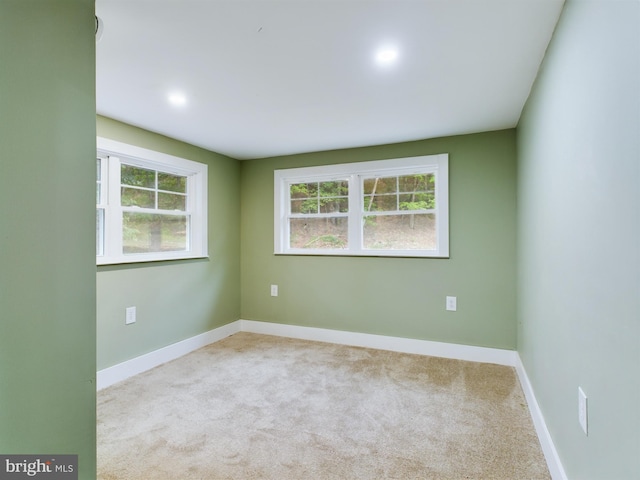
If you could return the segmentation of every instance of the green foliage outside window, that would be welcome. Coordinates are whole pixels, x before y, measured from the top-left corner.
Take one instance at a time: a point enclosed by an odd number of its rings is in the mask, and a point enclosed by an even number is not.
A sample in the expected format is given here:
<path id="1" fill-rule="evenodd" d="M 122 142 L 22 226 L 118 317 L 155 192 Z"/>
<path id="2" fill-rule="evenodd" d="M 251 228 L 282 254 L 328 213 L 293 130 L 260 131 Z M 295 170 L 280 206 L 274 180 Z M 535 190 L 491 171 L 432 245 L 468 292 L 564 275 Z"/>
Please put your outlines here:
<path id="1" fill-rule="evenodd" d="M 415 174 L 402 176 L 369 178 L 364 180 L 363 198 L 365 211 L 410 211 L 429 210 L 435 208 L 435 179 L 433 174 Z"/>
<path id="2" fill-rule="evenodd" d="M 294 184 L 290 184 L 291 213 L 309 214 L 328 213 L 344 213 L 348 212 L 348 181 L 329 181 L 327 182 L 317 182 Z"/>
<path id="3" fill-rule="evenodd" d="M 186 195 L 187 177 L 123 164 L 121 164 L 121 205 L 164 210 L 173 210 L 186 211 Z"/>

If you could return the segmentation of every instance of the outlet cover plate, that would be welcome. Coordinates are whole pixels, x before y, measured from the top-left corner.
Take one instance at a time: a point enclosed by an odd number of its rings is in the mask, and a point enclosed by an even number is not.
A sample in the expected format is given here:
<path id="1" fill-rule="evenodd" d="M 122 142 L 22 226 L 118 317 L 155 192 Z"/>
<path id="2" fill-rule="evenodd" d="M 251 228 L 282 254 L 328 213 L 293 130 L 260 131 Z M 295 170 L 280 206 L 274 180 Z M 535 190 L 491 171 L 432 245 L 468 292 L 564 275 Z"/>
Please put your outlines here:
<path id="1" fill-rule="evenodd" d="M 127 325 L 132 324 L 136 322 L 136 308 L 135 306 L 133 307 L 127 307 L 126 310 L 125 324 Z"/>
<path id="2" fill-rule="evenodd" d="M 456 311 L 457 309 L 457 297 L 451 296 L 447 296 L 446 299 L 446 310 L 449 311 Z"/>

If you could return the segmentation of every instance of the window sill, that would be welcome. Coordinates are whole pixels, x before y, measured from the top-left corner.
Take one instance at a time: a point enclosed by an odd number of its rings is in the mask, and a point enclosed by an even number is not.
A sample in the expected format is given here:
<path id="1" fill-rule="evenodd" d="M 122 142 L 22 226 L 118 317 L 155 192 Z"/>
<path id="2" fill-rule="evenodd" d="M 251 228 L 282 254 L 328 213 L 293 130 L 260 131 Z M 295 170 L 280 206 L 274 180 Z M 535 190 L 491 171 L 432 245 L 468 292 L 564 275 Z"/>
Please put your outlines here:
<path id="1" fill-rule="evenodd" d="M 104 260 L 103 262 L 97 260 L 96 265 L 99 271 L 115 269 L 137 268 L 146 267 L 177 264 L 198 262 L 205 261 L 210 261 L 210 257 L 207 255 L 202 256 L 185 256 L 170 258 L 139 259 L 133 260 Z"/>
<path id="2" fill-rule="evenodd" d="M 322 253 L 316 253 L 280 252 L 274 252 L 275 256 L 313 257 L 352 257 L 375 258 L 409 258 L 432 259 L 440 260 L 449 259 L 449 255 L 444 256 L 438 255 L 428 255 L 412 254 L 404 252 L 391 254 L 387 253 L 358 253 L 348 252 L 342 253 L 338 252 Z"/>

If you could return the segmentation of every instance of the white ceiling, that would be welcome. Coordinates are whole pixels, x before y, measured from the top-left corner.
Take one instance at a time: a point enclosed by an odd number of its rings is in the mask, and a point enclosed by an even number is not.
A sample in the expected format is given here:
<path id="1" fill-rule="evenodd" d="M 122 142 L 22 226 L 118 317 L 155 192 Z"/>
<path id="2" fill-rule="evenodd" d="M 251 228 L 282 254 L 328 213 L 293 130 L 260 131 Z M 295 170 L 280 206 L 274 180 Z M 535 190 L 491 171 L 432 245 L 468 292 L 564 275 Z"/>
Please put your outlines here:
<path id="1" fill-rule="evenodd" d="M 245 159 L 340 148 L 382 144 L 515 127 L 562 8 L 562 0 L 114 0 L 96 0 L 96 12 L 105 26 L 97 47 L 97 113 L 240 159 Z M 382 67 L 373 60 L 377 47 L 394 44 L 399 51 L 396 63 Z M 188 104 L 177 108 L 167 103 L 167 95 L 174 90 L 184 91 Z"/>

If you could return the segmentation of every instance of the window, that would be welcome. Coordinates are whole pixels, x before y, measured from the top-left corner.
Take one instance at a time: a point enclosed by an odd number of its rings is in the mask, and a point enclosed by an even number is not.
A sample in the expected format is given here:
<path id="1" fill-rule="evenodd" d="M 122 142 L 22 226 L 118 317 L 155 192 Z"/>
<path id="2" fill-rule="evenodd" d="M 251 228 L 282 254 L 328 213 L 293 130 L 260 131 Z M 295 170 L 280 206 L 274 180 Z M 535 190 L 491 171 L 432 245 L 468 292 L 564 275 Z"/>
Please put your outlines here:
<path id="1" fill-rule="evenodd" d="M 140 262 L 203 257 L 207 256 L 207 165 L 105 139 L 98 138 L 97 166 L 96 243 L 97 264 L 106 264 Z"/>
<path id="2" fill-rule="evenodd" d="M 275 254 L 340 255 L 437 257 L 448 257 L 448 154 L 368 162 L 279 170 L 274 172 L 274 246 Z"/>

